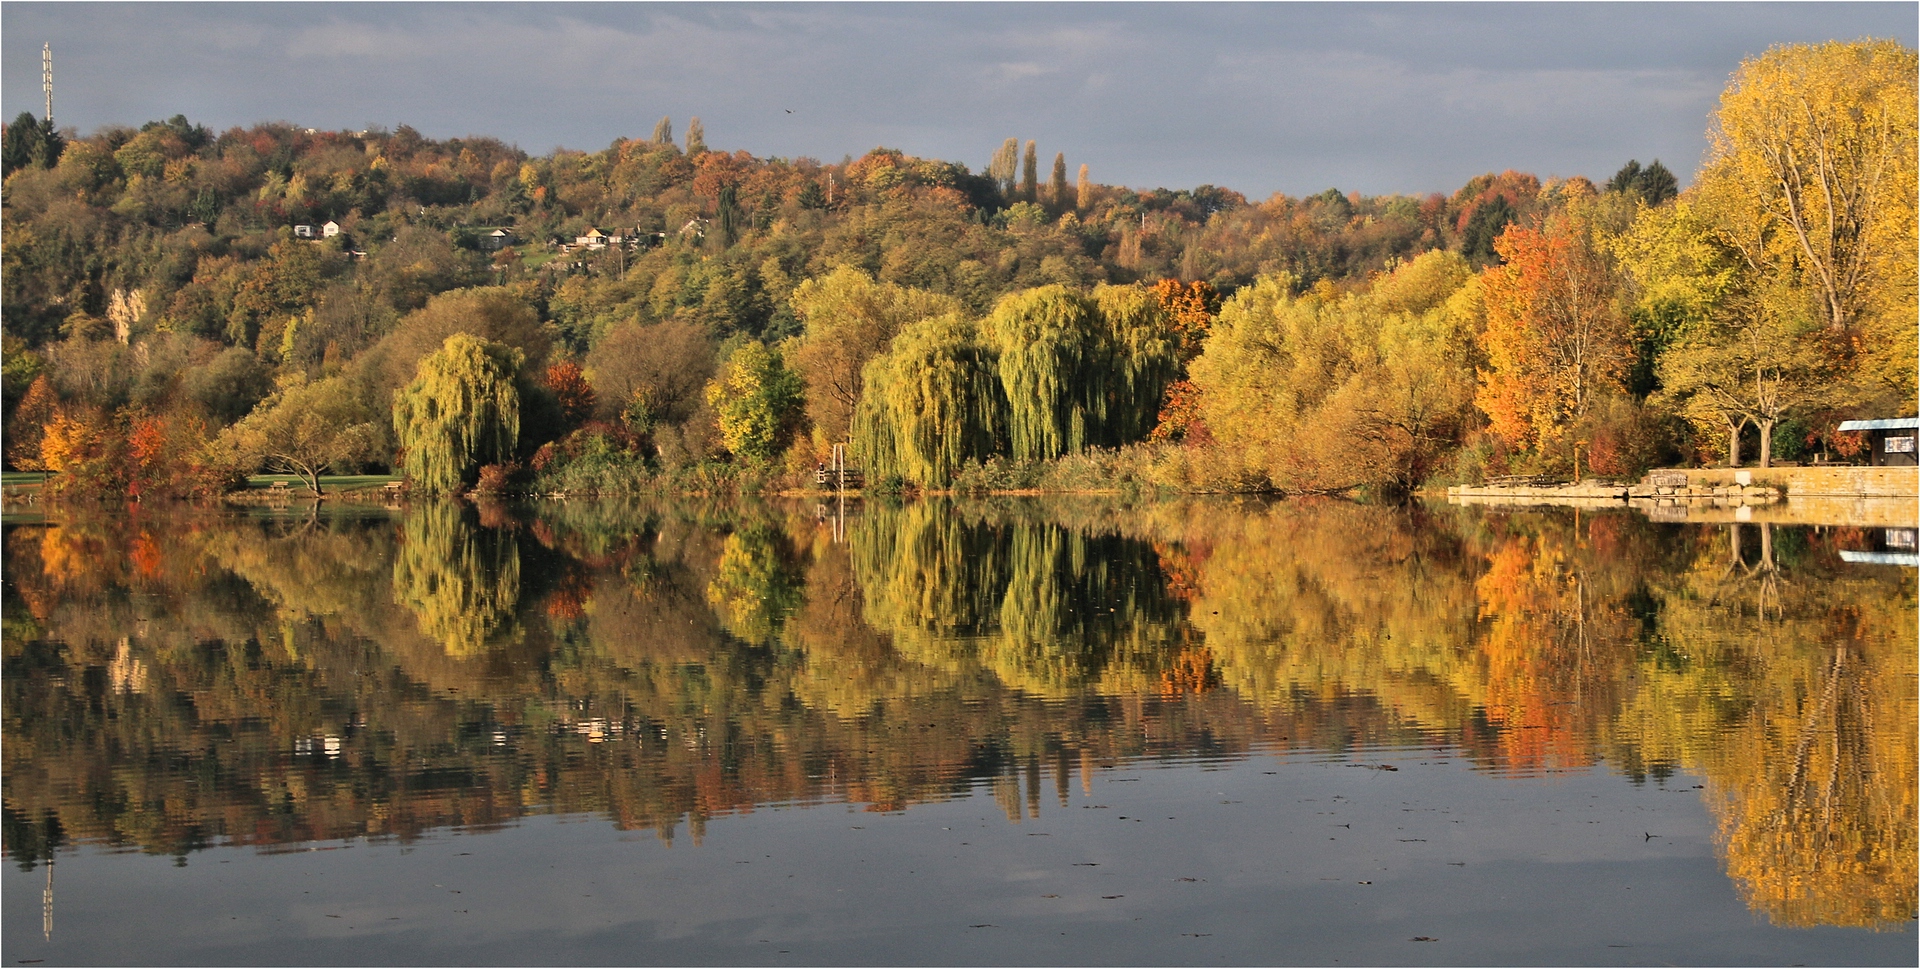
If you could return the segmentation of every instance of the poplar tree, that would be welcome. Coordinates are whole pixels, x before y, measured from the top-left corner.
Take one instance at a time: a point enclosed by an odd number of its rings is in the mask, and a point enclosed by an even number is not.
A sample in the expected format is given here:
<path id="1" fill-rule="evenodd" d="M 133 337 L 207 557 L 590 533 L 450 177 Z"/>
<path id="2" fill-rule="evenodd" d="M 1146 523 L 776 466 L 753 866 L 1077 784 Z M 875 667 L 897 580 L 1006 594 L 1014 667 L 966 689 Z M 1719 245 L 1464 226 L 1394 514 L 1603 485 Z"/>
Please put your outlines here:
<path id="1" fill-rule="evenodd" d="M 989 166 L 989 175 L 995 183 L 1003 197 L 1012 202 L 1018 173 L 1019 147 L 1017 138 L 1008 138 L 996 152 Z"/>
<path id="2" fill-rule="evenodd" d="M 656 144 L 664 146 L 671 145 L 673 141 L 672 124 L 670 116 L 663 116 L 654 128 L 651 140 Z"/>
<path id="3" fill-rule="evenodd" d="M 1029 202 L 1037 202 L 1037 151 L 1035 141 L 1030 139 L 1026 143 L 1024 155 L 1020 190 L 1022 199 Z"/>
<path id="4" fill-rule="evenodd" d="M 1083 212 L 1092 208 L 1092 185 L 1090 181 L 1088 165 L 1083 163 L 1078 170 L 1076 207 Z"/>
<path id="5" fill-rule="evenodd" d="M 406 458 L 406 475 L 415 488 L 432 493 L 451 492 L 470 481 L 480 465 L 510 460 L 519 441 L 521 401 L 514 380 L 525 356 L 520 350 L 458 332 L 420 362 L 415 380 L 394 397 L 393 426 Z"/>
<path id="6" fill-rule="evenodd" d="M 686 143 L 685 154 L 690 157 L 705 153 L 708 149 L 704 139 L 704 129 L 701 119 L 697 116 L 690 118 L 686 135 Z"/>
<path id="7" fill-rule="evenodd" d="M 1063 152 L 1056 154 L 1049 183 L 1049 203 L 1057 213 L 1066 210 L 1069 204 L 1066 161 Z"/>

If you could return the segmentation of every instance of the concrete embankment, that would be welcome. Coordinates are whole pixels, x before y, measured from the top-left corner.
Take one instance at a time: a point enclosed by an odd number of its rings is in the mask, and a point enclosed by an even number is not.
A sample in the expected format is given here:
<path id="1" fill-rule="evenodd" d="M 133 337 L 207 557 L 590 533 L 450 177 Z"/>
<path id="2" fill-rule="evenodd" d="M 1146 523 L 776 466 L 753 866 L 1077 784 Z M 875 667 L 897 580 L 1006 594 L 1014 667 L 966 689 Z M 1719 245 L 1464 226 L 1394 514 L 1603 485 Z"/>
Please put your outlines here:
<path id="1" fill-rule="evenodd" d="M 1756 469 L 1674 469 L 1651 472 L 1636 485 L 1614 484 L 1593 480 L 1557 486 L 1461 486 L 1448 489 L 1449 502 L 1497 506 L 1632 507 L 1659 521 L 1710 523 L 1738 522 L 1910 527 L 1920 521 L 1920 468 L 1816 467 Z"/>

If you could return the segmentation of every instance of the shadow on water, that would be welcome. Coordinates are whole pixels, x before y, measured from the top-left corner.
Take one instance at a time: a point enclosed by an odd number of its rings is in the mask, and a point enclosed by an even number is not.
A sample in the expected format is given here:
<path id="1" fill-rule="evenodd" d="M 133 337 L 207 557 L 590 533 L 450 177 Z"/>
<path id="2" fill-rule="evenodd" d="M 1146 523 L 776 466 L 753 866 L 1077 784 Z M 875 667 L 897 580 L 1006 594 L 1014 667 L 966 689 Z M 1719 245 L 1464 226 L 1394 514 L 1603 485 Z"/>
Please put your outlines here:
<path id="1" fill-rule="evenodd" d="M 1347 758 L 1378 750 L 1448 747 L 1484 770 L 1519 777 L 1604 766 L 1635 782 L 1684 770 L 1701 779 L 1727 869 L 1751 907 L 1781 925 L 1898 926 L 1915 916 L 1915 592 L 1911 570 L 1842 560 L 1868 537 L 1851 529 L 1659 525 L 1630 514 L 1373 507 L 1341 503 L 1188 501 L 1153 504 L 999 499 L 869 506 L 846 514 L 798 504 L 563 502 L 527 506 L 422 504 L 400 511 L 66 513 L 5 527 L 5 843 L 27 869 L 74 842 L 100 842 L 179 856 L 219 843 L 280 847 L 321 839 L 416 836 L 440 827 L 486 830 L 535 813 L 587 813 L 668 838 L 757 805 L 847 802 L 890 812 L 988 787 L 1010 820 L 1034 818 L 1097 770 L 1127 763 L 1224 760 L 1276 748 Z"/>

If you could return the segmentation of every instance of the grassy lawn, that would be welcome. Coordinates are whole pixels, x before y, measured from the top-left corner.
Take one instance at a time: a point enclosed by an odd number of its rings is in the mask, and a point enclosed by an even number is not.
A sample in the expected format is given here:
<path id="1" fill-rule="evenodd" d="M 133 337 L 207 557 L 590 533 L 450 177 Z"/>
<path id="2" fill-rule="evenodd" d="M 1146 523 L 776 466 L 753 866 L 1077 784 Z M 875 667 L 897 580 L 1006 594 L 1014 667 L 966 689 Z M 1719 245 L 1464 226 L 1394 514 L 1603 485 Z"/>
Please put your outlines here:
<path id="1" fill-rule="evenodd" d="M 387 475 L 324 475 L 319 478 L 322 493 L 331 493 L 380 487 L 390 482 L 402 480 L 399 476 Z M 250 475 L 247 484 L 248 489 L 268 489 L 275 481 L 286 481 L 292 491 L 306 492 L 306 480 L 300 476 L 283 474 Z"/>

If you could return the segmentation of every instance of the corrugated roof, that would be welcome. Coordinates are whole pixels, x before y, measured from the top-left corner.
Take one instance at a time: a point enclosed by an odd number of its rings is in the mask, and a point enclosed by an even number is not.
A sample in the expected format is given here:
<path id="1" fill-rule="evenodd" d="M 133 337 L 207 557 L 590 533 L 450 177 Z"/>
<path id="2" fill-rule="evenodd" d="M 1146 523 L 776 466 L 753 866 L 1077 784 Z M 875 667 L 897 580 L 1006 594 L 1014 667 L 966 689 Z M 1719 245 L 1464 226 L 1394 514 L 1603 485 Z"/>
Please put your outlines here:
<path id="1" fill-rule="evenodd" d="M 1904 417 L 1872 420 L 1852 420 L 1843 422 L 1836 428 L 1840 431 L 1857 431 L 1911 429 L 1920 428 L 1920 417 Z"/>

